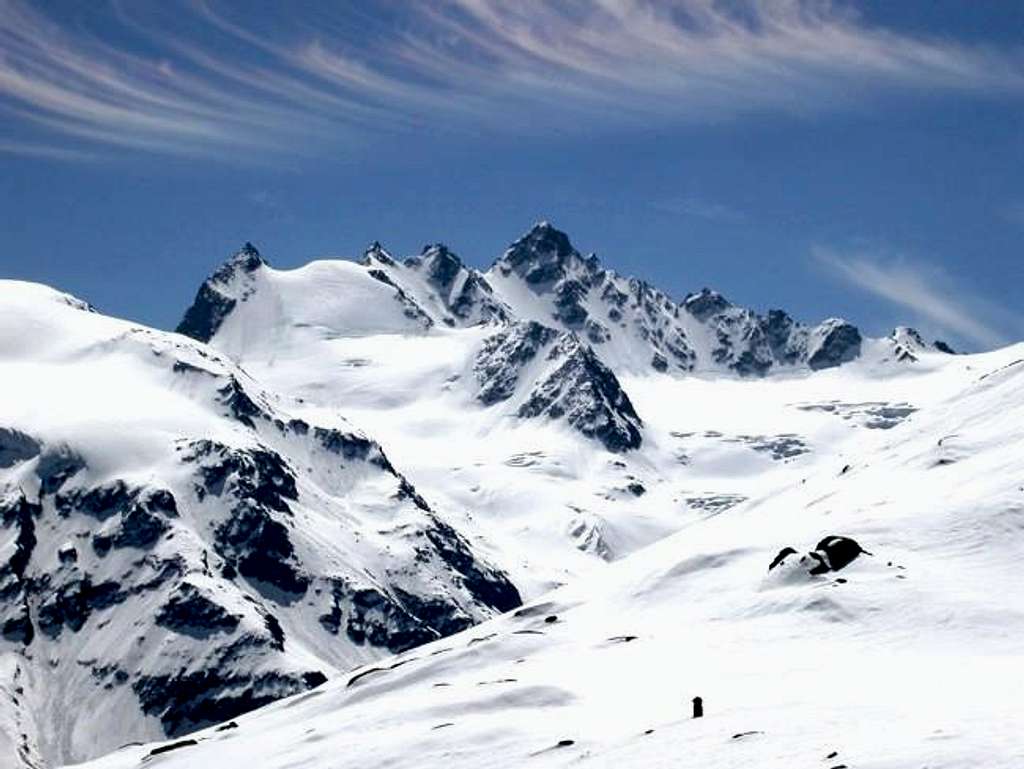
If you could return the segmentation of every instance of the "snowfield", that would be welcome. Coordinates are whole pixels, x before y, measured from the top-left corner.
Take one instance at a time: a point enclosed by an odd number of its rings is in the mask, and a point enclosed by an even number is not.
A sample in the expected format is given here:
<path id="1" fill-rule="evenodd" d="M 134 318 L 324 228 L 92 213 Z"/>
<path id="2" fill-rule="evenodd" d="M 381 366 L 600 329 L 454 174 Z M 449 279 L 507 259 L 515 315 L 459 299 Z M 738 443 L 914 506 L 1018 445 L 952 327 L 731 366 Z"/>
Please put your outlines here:
<path id="1" fill-rule="evenodd" d="M 958 358 L 916 382 L 922 391 L 958 379 L 961 389 L 889 431 L 863 433 L 804 476 L 722 514 L 692 522 L 680 532 L 500 618 L 331 681 L 315 690 L 236 719 L 233 728 L 207 731 L 160 757 L 160 766 L 345 767 L 643 766 L 1018 767 L 1024 762 L 1024 717 L 1018 703 L 1024 680 L 1020 642 L 1024 624 L 1018 576 L 1024 497 L 1020 452 L 1006 450 L 1024 439 L 1024 345 L 990 354 Z M 768 572 L 771 558 L 787 544 L 804 551 L 830 532 L 852 535 L 870 552 L 840 571 L 813 577 L 794 559 Z M 89 766 L 99 769 L 139 766 L 156 746 L 129 747 Z M 690 699 L 703 697 L 706 717 L 690 719 Z"/>
<path id="2" fill-rule="evenodd" d="M 705 290 L 676 301 L 577 252 L 564 234 L 543 222 L 510 246 L 487 273 L 470 269 L 441 244 L 401 261 L 375 243 L 360 262 L 332 259 L 278 271 L 249 245 L 209 277 L 174 335 L 99 315 L 83 302 L 45 287 L 0 281 L 0 627 L 0 767 L 414 767 L 623 766 L 1024 767 L 1019 559 L 1024 521 L 1024 345 L 978 355 L 950 355 L 909 328 L 872 340 L 841 319 L 806 327 L 777 310 L 762 316 Z M 825 539 L 850 536 L 866 551 L 844 566 Z M 703 698 L 705 717 L 690 718 L 693 697 Z"/>

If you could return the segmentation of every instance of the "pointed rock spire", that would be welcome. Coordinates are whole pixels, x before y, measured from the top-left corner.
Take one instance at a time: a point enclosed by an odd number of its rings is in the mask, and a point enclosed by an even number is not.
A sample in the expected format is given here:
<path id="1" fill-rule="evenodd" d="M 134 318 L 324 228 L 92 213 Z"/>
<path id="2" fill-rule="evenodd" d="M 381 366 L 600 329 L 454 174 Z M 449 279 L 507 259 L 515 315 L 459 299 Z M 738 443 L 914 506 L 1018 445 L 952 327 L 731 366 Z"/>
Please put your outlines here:
<path id="1" fill-rule="evenodd" d="M 192 304 L 174 331 L 204 342 L 210 341 L 239 299 L 243 299 L 255 290 L 252 275 L 267 264 L 255 246 L 248 241 L 213 273 L 200 287 Z"/>

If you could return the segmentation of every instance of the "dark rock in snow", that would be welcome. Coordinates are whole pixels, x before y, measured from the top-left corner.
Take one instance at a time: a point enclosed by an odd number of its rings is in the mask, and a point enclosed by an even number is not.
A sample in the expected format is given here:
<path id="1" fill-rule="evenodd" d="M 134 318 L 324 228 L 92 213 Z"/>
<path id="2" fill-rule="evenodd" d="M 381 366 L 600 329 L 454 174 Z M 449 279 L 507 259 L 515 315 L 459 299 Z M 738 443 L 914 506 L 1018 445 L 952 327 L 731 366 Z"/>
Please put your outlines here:
<path id="1" fill-rule="evenodd" d="M 428 539 L 442 559 L 455 571 L 462 576 L 463 583 L 471 595 L 482 604 L 502 613 L 521 606 L 523 602 L 518 591 L 505 574 L 479 561 L 473 554 L 467 542 L 450 526 L 435 518 L 432 527 L 425 532 Z"/>
<path id="2" fill-rule="evenodd" d="M 57 493 L 67 481 L 86 467 L 84 459 L 67 449 L 60 449 L 55 451 L 43 453 L 36 467 L 36 474 L 40 481 L 40 495 L 49 495 Z"/>
<path id="3" fill-rule="evenodd" d="M 235 631 L 241 619 L 236 615 L 232 614 L 193 585 L 184 582 L 163 606 L 157 612 L 154 619 L 157 625 L 167 628 L 179 633 L 197 638 L 206 638 L 217 633 Z"/>
<path id="4" fill-rule="evenodd" d="M 319 670 L 302 673 L 286 673 L 273 671 L 256 674 L 233 672 L 229 663 L 233 656 L 243 652 L 249 639 L 244 638 L 218 652 L 222 664 L 212 664 L 201 670 L 188 672 L 184 668 L 177 674 L 140 676 L 133 681 L 132 688 L 146 714 L 159 717 L 167 737 L 175 737 L 230 719 L 279 699 L 308 690 L 324 683 L 327 679 Z"/>
<path id="5" fill-rule="evenodd" d="M 848 323 L 837 320 L 827 331 L 818 348 L 808 359 L 808 366 L 813 370 L 818 370 L 834 367 L 853 360 L 860 355 L 862 339 L 859 329 Z"/>
<path id="6" fill-rule="evenodd" d="M 511 245 L 502 258 L 503 269 L 518 271 L 530 284 L 543 284 L 553 282 L 564 275 L 564 262 L 577 254 L 566 234 L 556 229 L 547 222 L 541 222 L 535 226 L 525 235 Z"/>
<path id="7" fill-rule="evenodd" d="M 872 555 L 863 549 L 856 541 L 848 537 L 838 536 L 827 536 L 818 542 L 814 550 L 809 551 L 805 556 L 800 557 L 800 562 L 808 566 L 808 574 L 816 576 L 832 572 L 840 571 L 851 563 L 861 554 Z M 781 565 L 791 556 L 798 556 L 797 551 L 791 547 L 784 547 L 775 557 L 769 566 L 770 571 Z"/>
<path id="8" fill-rule="evenodd" d="M 793 548 L 787 546 L 779 551 L 779 552 L 772 561 L 767 569 L 770 571 L 783 562 L 786 557 L 790 555 L 796 554 L 797 551 Z"/>
<path id="9" fill-rule="evenodd" d="M 11 428 L 0 427 L 0 469 L 13 467 L 15 465 L 32 458 L 38 455 L 41 448 L 39 443 L 31 436 Z"/>
<path id="10" fill-rule="evenodd" d="M 220 402 L 229 408 L 229 412 L 235 419 L 251 428 L 255 427 L 254 420 L 258 418 L 269 419 L 266 409 L 257 403 L 246 391 L 236 377 L 230 376 L 227 382 L 218 392 Z"/>
<path id="11" fill-rule="evenodd" d="M 37 609 L 37 620 L 41 631 L 48 637 L 52 639 L 59 637 L 65 627 L 74 632 L 81 630 L 93 612 L 109 608 L 124 601 L 128 595 L 117 582 L 110 581 L 94 584 L 90 576 L 73 573 L 65 582 L 51 587 Z"/>
<path id="12" fill-rule="evenodd" d="M 622 452 L 638 448 L 642 441 L 641 429 L 642 423 L 630 400 L 612 371 L 602 363 L 592 349 L 581 342 L 573 335 L 564 335 L 547 358 L 557 362 L 555 370 L 537 384 L 518 410 L 518 416 L 522 418 L 545 416 L 552 419 L 562 419 L 584 435 L 598 440 L 611 452 Z"/>
<path id="13" fill-rule="evenodd" d="M 825 554 L 831 571 L 838 571 L 846 567 L 861 554 L 872 555 L 866 551 L 853 539 L 841 536 L 827 536 L 817 543 L 815 550 Z"/>
<path id="14" fill-rule="evenodd" d="M 240 499 L 250 500 L 276 511 L 290 513 L 288 502 L 298 499 L 295 477 L 285 461 L 277 452 L 261 447 L 240 449 L 207 440 L 190 442 L 187 453 L 181 458 L 186 462 L 196 464 L 203 483 L 197 489 L 201 499 L 207 494 L 218 496 L 229 493 Z"/>
<path id="15" fill-rule="evenodd" d="M 734 306 L 720 294 L 704 287 L 701 291 L 688 295 L 683 301 L 683 307 L 698 320 L 705 321 L 729 308 Z"/>
<path id="16" fill-rule="evenodd" d="M 193 303 L 188 309 L 175 331 L 203 342 L 208 342 L 216 334 L 223 322 L 239 301 L 244 301 L 252 291 L 245 278 L 266 264 L 256 248 L 249 242 L 205 281 L 198 291 Z"/>
<path id="17" fill-rule="evenodd" d="M 230 517 L 215 530 L 215 541 L 219 554 L 266 596 L 280 603 L 290 603 L 306 592 L 310 580 L 293 561 L 294 548 L 290 540 L 287 527 L 275 518 L 265 506 L 242 499 L 232 508 Z M 276 591 L 267 590 L 266 585 L 272 586 Z"/>
<path id="18" fill-rule="evenodd" d="M 349 598 L 352 609 L 347 621 L 346 633 L 353 642 L 360 644 L 366 643 L 387 648 L 393 653 L 398 653 L 438 638 L 439 634 L 419 622 L 395 601 L 378 590 L 369 588 L 355 590 Z"/>
<path id="19" fill-rule="evenodd" d="M 540 352 L 558 336 L 558 332 L 534 321 L 527 321 L 518 323 L 485 339 L 475 361 L 474 369 L 480 388 L 477 398 L 485 405 L 491 405 L 509 399 L 516 391 L 523 368 L 537 357 Z"/>
<path id="20" fill-rule="evenodd" d="M 193 739 L 188 739 L 153 748 L 148 754 L 148 757 L 152 757 L 175 750 L 196 745 L 197 741 Z"/>

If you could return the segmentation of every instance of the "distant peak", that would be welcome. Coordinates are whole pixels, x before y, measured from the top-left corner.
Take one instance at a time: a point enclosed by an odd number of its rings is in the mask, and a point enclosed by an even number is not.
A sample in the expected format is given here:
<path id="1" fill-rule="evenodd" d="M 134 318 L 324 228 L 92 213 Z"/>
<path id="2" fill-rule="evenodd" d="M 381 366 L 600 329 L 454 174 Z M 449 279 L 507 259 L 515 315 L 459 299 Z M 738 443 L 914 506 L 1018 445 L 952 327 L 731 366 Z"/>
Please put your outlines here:
<path id="1" fill-rule="evenodd" d="M 556 228 L 546 219 L 534 225 L 527 233 L 512 245 L 513 250 L 517 245 L 526 247 L 536 252 L 556 255 L 559 259 L 564 258 L 576 253 L 567 234 Z"/>
<path id="2" fill-rule="evenodd" d="M 262 266 L 267 264 L 257 248 L 251 242 L 246 241 L 242 247 L 229 259 L 228 264 L 232 267 L 240 267 L 247 272 L 252 272 Z"/>
<path id="3" fill-rule="evenodd" d="M 448 254 L 450 251 L 446 244 L 438 242 L 439 243 L 431 243 L 425 244 L 421 250 L 421 256 L 425 256 L 438 253 L 443 254 Z"/>
<path id="4" fill-rule="evenodd" d="M 732 306 L 730 302 L 718 292 L 706 287 L 697 292 L 687 295 L 683 302 L 684 308 L 699 320 L 704 321 L 713 316 L 718 314 Z"/>
<path id="5" fill-rule="evenodd" d="M 384 248 L 380 242 L 375 240 L 364 250 L 363 264 L 368 264 L 374 262 L 382 263 L 391 267 L 396 263 L 390 253 Z"/>
<path id="6" fill-rule="evenodd" d="M 251 274 L 267 264 L 254 245 L 248 241 L 212 274 L 200 287 L 193 302 L 176 328 L 176 332 L 186 335 L 203 342 L 210 341 L 239 300 L 243 301 L 254 291 L 256 282 Z"/>
<path id="7" fill-rule="evenodd" d="M 421 262 L 427 265 L 430 277 L 435 283 L 446 286 L 451 283 L 463 268 L 463 264 L 460 258 L 455 254 L 443 243 L 436 243 L 424 246 L 420 259 Z"/>
<path id="8" fill-rule="evenodd" d="M 498 262 L 503 272 L 507 274 L 514 271 L 522 277 L 530 284 L 537 287 L 545 287 L 565 277 L 575 265 L 582 265 L 584 269 L 592 272 L 600 268 L 596 258 L 584 259 L 574 248 L 567 234 L 557 229 L 546 220 L 534 225 L 528 232 L 511 244 Z"/>
<path id="9" fill-rule="evenodd" d="M 916 344 L 921 347 L 925 347 L 926 343 L 921 335 L 915 328 L 907 326 L 898 326 L 890 333 L 890 338 L 898 342 L 911 342 Z"/>

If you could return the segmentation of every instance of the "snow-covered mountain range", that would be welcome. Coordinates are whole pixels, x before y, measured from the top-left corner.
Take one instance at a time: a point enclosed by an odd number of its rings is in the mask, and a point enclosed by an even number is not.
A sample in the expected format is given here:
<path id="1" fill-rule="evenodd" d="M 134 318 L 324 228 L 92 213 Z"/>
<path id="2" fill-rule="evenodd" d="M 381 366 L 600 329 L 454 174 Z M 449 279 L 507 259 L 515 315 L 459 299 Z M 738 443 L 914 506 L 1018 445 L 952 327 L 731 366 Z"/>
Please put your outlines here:
<path id="1" fill-rule="evenodd" d="M 908 766 L 982 748 L 1006 766 L 1013 749 L 998 733 L 1015 725 L 1002 697 L 1015 679 L 995 674 L 1013 655 L 1011 639 L 1021 612 L 1007 590 L 984 596 L 986 579 L 1011 579 L 1021 470 L 1001 447 L 1016 439 L 1021 349 L 965 357 L 904 327 L 874 340 L 839 318 L 808 326 L 775 309 L 762 316 L 706 289 L 678 300 L 579 253 L 565 234 L 543 222 L 510 245 L 486 273 L 473 269 L 440 243 L 402 261 L 374 243 L 359 261 L 333 259 L 278 271 L 249 243 L 203 283 L 174 334 L 103 316 L 82 301 L 34 284 L 0 281 L 0 631 L 0 752 L 14 767 L 51 767 L 108 754 L 96 766 L 251 764 L 258 767 L 404 765 L 701 765 L 870 765 L 867 739 L 904 701 L 921 711 L 905 733 L 887 735 Z M 925 675 L 928 661 L 961 668 L 953 677 L 979 696 L 969 712 L 979 730 L 955 734 Z M 867 552 L 839 571 L 810 572 L 814 564 L 839 562 L 814 546 L 829 535 L 853 536 Z M 705 697 L 709 716 L 697 726 L 686 718 L 691 696 Z M 166 737 L 169 746 L 118 746 Z M 769 574 L 768 566 L 785 545 L 793 548 Z"/>

